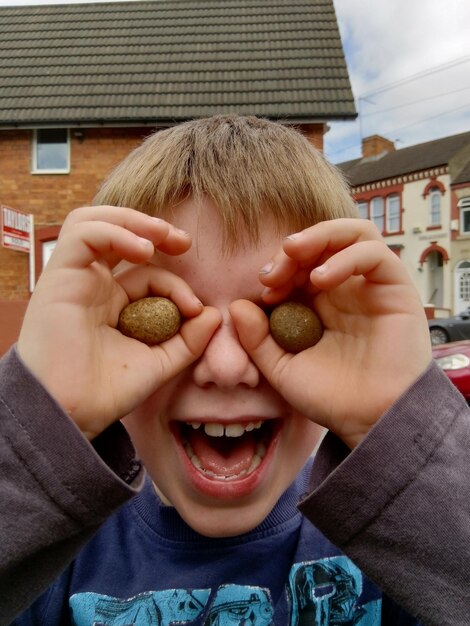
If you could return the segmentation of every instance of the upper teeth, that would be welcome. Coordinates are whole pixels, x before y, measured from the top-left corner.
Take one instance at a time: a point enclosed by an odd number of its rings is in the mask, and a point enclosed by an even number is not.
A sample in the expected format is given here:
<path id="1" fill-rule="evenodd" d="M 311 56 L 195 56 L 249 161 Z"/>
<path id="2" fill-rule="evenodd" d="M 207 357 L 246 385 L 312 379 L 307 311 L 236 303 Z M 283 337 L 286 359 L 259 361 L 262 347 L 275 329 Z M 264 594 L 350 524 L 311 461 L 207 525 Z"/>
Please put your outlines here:
<path id="1" fill-rule="evenodd" d="M 206 435 L 213 437 L 221 437 L 225 435 L 227 437 L 240 437 L 245 433 L 261 427 L 262 422 L 261 420 L 256 422 L 250 422 L 246 424 L 240 424 L 236 423 L 225 425 L 221 423 L 206 423 L 203 425 Z M 201 423 L 192 422 L 190 424 L 194 429 L 198 429 L 201 425 Z"/>

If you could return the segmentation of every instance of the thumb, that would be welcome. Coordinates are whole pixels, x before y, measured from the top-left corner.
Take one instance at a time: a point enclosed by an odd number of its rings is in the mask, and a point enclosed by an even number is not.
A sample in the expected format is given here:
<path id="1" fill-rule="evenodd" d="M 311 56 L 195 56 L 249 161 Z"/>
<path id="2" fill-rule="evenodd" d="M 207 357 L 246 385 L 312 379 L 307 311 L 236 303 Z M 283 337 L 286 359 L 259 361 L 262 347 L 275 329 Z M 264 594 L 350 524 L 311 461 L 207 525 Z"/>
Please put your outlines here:
<path id="1" fill-rule="evenodd" d="M 185 321 L 178 334 L 160 345 L 151 348 L 159 358 L 161 370 L 161 379 L 158 384 L 164 384 L 170 379 L 201 356 L 214 332 L 220 324 L 221 320 L 220 312 L 216 308 L 210 307 L 204 307 L 203 311 L 198 315 Z"/>
<path id="2" fill-rule="evenodd" d="M 245 300 L 237 300 L 230 305 L 230 313 L 242 345 L 271 385 L 275 386 L 281 370 L 286 366 L 293 356 L 285 351 L 275 342 L 270 333 L 269 321 L 265 313 L 252 302 Z"/>

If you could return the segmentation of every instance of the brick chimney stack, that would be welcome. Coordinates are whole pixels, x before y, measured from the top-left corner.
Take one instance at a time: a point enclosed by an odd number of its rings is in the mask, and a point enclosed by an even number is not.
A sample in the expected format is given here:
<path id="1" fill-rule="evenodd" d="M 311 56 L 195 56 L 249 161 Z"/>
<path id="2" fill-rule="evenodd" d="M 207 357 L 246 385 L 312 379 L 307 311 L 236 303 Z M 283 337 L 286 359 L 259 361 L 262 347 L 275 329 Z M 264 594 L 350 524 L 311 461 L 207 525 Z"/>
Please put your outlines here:
<path id="1" fill-rule="evenodd" d="M 373 135 L 362 139 L 362 158 L 371 160 L 379 158 L 390 152 L 395 151 L 395 146 L 393 142 L 379 135 Z"/>

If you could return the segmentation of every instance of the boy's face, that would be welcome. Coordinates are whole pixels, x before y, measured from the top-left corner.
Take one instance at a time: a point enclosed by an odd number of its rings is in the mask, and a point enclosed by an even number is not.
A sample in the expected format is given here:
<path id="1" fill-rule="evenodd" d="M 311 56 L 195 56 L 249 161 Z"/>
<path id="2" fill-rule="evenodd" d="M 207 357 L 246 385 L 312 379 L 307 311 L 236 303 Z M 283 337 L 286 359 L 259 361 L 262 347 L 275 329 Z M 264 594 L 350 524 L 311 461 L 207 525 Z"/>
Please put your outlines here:
<path id="1" fill-rule="evenodd" d="M 221 257 L 219 224 L 215 209 L 208 199 L 199 214 L 191 199 L 178 206 L 173 223 L 193 236 L 193 245 L 187 253 L 178 257 L 159 255 L 157 264 L 184 278 L 204 304 L 217 307 L 224 318 L 200 359 L 159 390 L 125 419 L 125 423 L 161 497 L 172 504 L 193 529 L 207 536 L 234 536 L 251 530 L 263 520 L 302 467 L 323 432 L 321 428 L 294 411 L 266 381 L 240 344 L 228 310 L 234 300 L 242 298 L 260 303 L 262 286 L 258 279 L 259 270 L 280 246 L 279 238 L 271 224 L 263 222 L 262 242 L 256 249 L 248 245 L 230 257 Z"/>

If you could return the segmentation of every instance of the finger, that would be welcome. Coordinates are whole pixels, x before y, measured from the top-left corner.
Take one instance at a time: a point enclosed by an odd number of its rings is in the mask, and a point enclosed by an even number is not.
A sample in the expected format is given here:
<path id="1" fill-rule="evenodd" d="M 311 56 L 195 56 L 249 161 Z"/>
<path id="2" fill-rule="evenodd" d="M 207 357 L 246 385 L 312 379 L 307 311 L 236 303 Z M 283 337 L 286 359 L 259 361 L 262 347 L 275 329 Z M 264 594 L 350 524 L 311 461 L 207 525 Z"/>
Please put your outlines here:
<path id="1" fill-rule="evenodd" d="M 145 266 L 141 265 L 129 268 L 115 275 L 115 279 L 126 292 L 130 301 L 136 300 L 151 295 L 163 296 L 172 300 L 178 307 L 184 317 L 190 317 L 200 314 L 203 306 L 190 287 L 182 278 L 163 268 L 154 266 L 153 264 L 146 264 Z"/>
<path id="2" fill-rule="evenodd" d="M 293 275 L 283 280 L 278 276 L 279 287 L 274 286 L 265 288 L 261 295 L 262 299 L 267 305 L 271 305 L 287 299 L 295 292 L 298 294 L 292 297 L 302 300 L 306 296 L 314 296 L 319 290 L 310 282 L 310 275 L 311 269 L 299 269 Z"/>
<path id="3" fill-rule="evenodd" d="M 282 244 L 282 251 L 273 258 L 268 266 L 269 272 L 264 271 L 260 275 L 260 279 L 267 287 L 278 288 L 283 283 L 291 281 L 296 273 L 303 269 L 322 263 L 333 254 L 360 241 L 375 240 L 380 241 L 382 238 L 376 227 L 368 220 L 344 218 L 322 222 L 285 238 Z"/>
<path id="4" fill-rule="evenodd" d="M 200 357 L 213 334 L 220 324 L 222 319 L 219 310 L 213 307 L 204 307 L 203 311 L 199 315 L 188 320 L 183 324 L 178 334 L 167 341 L 151 349 L 160 360 L 161 364 L 161 376 L 160 385 L 164 384 L 173 377 Z"/>
<path id="5" fill-rule="evenodd" d="M 313 284 L 324 290 L 330 290 L 345 282 L 350 276 L 364 276 L 370 283 L 385 284 L 409 284 L 411 280 L 408 275 L 403 265 L 398 258 L 383 241 L 363 241 L 350 246 L 330 257 L 327 262 L 313 269 L 310 276 Z"/>
<path id="6" fill-rule="evenodd" d="M 178 255 L 188 250 L 191 244 L 191 237 L 185 232 L 164 220 L 126 207 L 103 206 L 83 207 L 74 210 L 67 216 L 58 239 L 80 224 L 86 222 L 103 222 L 120 226 L 144 238 L 151 240 L 159 249 L 167 254 Z"/>
<path id="7" fill-rule="evenodd" d="M 59 267 L 66 268 L 83 268 L 87 267 L 96 260 L 104 259 L 111 268 L 122 258 L 132 263 L 141 263 L 150 259 L 154 253 L 154 242 L 117 225 L 103 222 L 94 221 L 77 223 L 73 227 L 62 234 L 46 269 L 51 269 Z"/>
<path id="8" fill-rule="evenodd" d="M 253 303 L 246 300 L 237 300 L 230 304 L 230 313 L 242 345 L 270 383 L 276 386 L 275 377 L 279 367 L 287 364 L 293 356 L 282 349 L 273 339 L 269 330 L 269 320 L 262 310 Z"/>
<path id="9" fill-rule="evenodd" d="M 301 262 L 308 262 L 319 257 L 326 251 L 333 253 L 361 241 L 379 241 L 383 239 L 377 228 L 370 220 L 354 218 L 343 218 L 334 220 L 324 221 L 285 238 L 283 242 L 283 248 L 287 256 Z"/>
<path id="10" fill-rule="evenodd" d="M 59 238 L 69 230 L 84 222 L 105 222 L 122 227 L 142 236 L 146 236 L 146 230 L 156 228 L 158 232 L 166 234 L 169 228 L 169 224 L 165 221 L 126 207 L 102 206 L 92 206 L 90 207 L 82 207 L 75 209 L 68 214 L 63 224 Z"/>
<path id="11" fill-rule="evenodd" d="M 278 252 L 259 270 L 259 278 L 262 283 L 268 287 L 273 286 L 282 282 L 288 282 L 296 273 L 299 267 L 299 262 L 288 256 L 284 250 L 281 247 Z"/>

